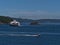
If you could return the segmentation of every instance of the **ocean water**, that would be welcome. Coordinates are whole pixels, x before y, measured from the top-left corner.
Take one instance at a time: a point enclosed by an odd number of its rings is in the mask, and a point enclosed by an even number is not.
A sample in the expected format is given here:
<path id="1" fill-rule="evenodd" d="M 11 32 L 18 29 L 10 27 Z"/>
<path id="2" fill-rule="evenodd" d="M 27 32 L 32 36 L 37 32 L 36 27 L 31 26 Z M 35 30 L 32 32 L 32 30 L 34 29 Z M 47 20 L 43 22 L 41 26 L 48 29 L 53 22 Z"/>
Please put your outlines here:
<path id="1" fill-rule="evenodd" d="M 1 24 L 0 27 L 0 45 L 60 45 L 60 24 L 56 23 L 58 24 L 53 24 L 55 23 L 51 24 L 48 23 L 48 25 L 46 22 L 45 24 L 35 25 L 22 25 L 19 27 L 15 27 L 7 25 Z M 36 35 L 40 34 L 40 36 L 34 36 L 36 33 Z M 23 36 L 22 37 L 22 35 L 23 35 Z"/>

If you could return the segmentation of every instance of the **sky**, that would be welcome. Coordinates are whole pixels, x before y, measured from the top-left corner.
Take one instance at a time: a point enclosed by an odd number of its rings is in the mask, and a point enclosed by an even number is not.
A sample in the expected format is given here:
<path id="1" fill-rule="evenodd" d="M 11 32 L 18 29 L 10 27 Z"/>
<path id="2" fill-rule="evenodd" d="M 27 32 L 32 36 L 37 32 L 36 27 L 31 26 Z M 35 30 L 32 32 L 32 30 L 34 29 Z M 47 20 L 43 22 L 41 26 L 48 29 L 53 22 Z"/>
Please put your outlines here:
<path id="1" fill-rule="evenodd" d="M 3 16 L 7 16 L 19 18 L 34 19 L 60 19 L 60 0 L 0 0 L 0 15 Z"/>

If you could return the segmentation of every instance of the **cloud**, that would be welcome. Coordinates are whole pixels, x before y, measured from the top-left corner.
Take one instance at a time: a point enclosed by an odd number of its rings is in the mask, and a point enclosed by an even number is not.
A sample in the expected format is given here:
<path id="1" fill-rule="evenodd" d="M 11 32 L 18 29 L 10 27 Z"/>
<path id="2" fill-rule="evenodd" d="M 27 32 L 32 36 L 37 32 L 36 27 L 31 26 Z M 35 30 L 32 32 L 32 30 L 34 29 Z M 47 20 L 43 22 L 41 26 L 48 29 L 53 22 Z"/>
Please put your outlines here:
<path id="1" fill-rule="evenodd" d="M 0 15 L 8 16 L 13 17 L 19 17 L 23 18 L 36 19 L 44 19 L 42 18 L 46 19 L 51 18 L 51 19 L 56 18 L 56 19 L 60 18 L 60 12 L 54 12 L 42 11 L 39 10 L 35 11 L 28 11 L 16 10 L 3 10 L 5 11 L 0 11 Z"/>
<path id="2" fill-rule="evenodd" d="M 15 12 L 11 12 L 9 13 L 16 14 L 24 14 L 29 15 L 32 14 L 30 15 L 34 14 L 32 15 L 37 14 L 38 15 L 43 14 L 47 14 L 47 12 L 37 11 L 19 11 Z"/>
<path id="3" fill-rule="evenodd" d="M 41 15 L 43 18 L 43 16 L 48 14 L 49 13 L 45 11 L 41 11 L 37 10 L 39 11 L 14 11 L 8 12 L 9 15 L 13 15 L 13 16 L 17 17 L 21 16 L 19 17 L 25 18 L 36 19 L 41 18 Z"/>

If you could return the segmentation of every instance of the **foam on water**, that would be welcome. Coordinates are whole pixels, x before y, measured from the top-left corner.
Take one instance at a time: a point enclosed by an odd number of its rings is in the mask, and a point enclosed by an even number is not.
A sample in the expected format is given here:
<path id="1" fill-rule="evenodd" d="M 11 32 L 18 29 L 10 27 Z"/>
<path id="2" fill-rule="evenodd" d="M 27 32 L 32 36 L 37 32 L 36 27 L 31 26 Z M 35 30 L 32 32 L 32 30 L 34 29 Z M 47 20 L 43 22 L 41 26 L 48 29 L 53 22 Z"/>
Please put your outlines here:
<path id="1" fill-rule="evenodd" d="M 51 35 L 60 35 L 60 33 L 55 33 L 43 32 L 10 32 L 0 31 L 0 36 L 37 36 L 45 34 L 48 35 L 46 34 Z"/>

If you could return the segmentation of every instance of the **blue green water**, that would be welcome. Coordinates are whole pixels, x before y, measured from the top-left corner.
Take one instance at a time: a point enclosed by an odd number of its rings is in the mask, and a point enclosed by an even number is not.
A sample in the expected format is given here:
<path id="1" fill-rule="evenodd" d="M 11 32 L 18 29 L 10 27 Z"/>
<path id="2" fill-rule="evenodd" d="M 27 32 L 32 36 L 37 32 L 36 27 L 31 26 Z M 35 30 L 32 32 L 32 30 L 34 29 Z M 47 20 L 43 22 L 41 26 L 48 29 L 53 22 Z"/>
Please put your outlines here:
<path id="1" fill-rule="evenodd" d="M 60 45 L 60 24 L 42 24 L 38 25 L 33 25 L 35 26 L 31 25 L 22 25 L 19 27 L 15 27 L 7 25 L 0 25 L 0 45 Z M 31 36 L 20 36 L 21 32 L 23 34 L 31 34 L 29 35 L 34 34 L 40 34 L 40 36 L 39 37 Z M 16 35 L 8 35 L 10 34 L 18 34 Z M 2 36 L 2 34 L 3 34 L 3 35 Z M 18 36 L 17 37 L 17 35 L 18 35 Z"/>

